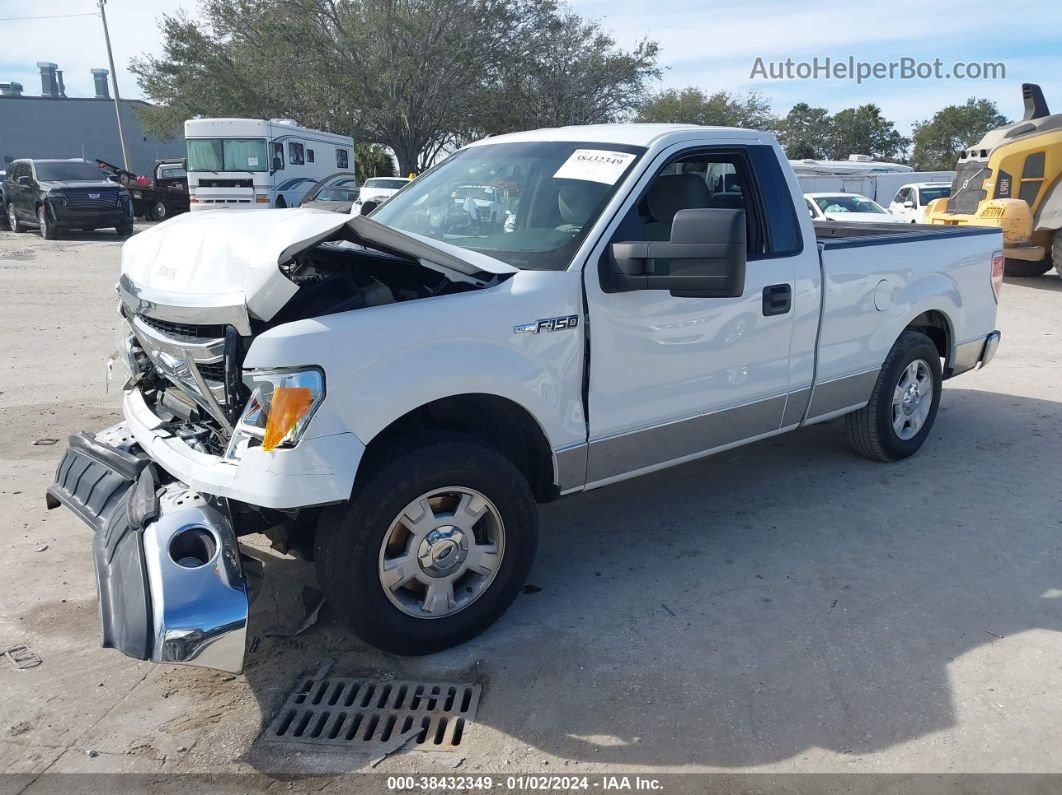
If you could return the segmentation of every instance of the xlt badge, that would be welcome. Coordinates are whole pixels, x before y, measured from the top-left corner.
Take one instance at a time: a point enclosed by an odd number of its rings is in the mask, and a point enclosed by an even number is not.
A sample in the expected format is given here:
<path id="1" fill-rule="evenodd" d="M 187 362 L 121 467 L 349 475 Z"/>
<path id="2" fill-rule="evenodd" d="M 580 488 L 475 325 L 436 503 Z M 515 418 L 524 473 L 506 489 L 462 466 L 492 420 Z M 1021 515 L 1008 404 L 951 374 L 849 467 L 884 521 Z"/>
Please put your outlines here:
<path id="1" fill-rule="evenodd" d="M 549 332 L 566 329 L 572 329 L 578 326 L 578 316 L 575 315 L 557 317 L 540 319 L 531 323 L 520 324 L 513 327 L 516 334 L 536 334 L 544 332 Z"/>

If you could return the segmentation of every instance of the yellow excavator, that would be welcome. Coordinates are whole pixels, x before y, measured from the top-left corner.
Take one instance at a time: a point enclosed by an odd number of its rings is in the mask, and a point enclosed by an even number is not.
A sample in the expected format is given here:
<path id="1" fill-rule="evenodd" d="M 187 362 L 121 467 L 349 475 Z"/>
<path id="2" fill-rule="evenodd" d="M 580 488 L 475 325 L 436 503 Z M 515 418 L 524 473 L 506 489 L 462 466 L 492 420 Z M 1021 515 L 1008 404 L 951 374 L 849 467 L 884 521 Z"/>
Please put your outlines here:
<path id="1" fill-rule="evenodd" d="M 1004 239 L 1005 273 L 1010 276 L 1027 277 L 1042 276 L 1053 266 L 1062 273 L 1062 191 L 1062 114 L 1051 114 L 1038 84 L 1022 84 L 1024 115 L 1021 120 L 987 132 L 979 143 L 969 147 L 960 154 L 950 196 L 930 202 L 922 221 L 932 224 L 989 226 L 1002 228 Z"/>

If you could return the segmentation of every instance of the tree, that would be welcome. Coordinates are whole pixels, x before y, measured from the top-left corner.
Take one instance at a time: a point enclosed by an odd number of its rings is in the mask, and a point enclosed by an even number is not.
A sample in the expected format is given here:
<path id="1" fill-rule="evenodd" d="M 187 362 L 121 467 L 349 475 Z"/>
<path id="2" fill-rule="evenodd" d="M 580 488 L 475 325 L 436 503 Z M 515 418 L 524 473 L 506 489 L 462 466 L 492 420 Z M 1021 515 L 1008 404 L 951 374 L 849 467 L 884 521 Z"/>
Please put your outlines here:
<path id="1" fill-rule="evenodd" d="M 866 154 L 878 160 L 897 160 L 902 158 L 911 141 L 896 131 L 894 123 L 885 119 L 879 107 L 873 104 L 867 104 L 843 110 L 833 116 L 829 141 L 828 157 L 832 159 L 845 159 L 852 154 Z"/>
<path id="2" fill-rule="evenodd" d="M 915 123 L 913 135 L 913 149 L 911 163 L 917 170 L 931 171 L 953 169 L 962 150 L 979 140 L 987 132 L 1007 124 L 1008 120 L 999 112 L 995 103 L 987 99 L 969 98 L 964 105 L 950 105 L 940 110 L 930 119 Z"/>
<path id="3" fill-rule="evenodd" d="M 776 125 L 775 132 L 788 157 L 795 160 L 802 159 L 822 159 L 827 157 L 830 150 L 832 122 L 829 112 L 826 108 L 810 106 L 806 103 L 797 103 Z"/>
<path id="4" fill-rule="evenodd" d="M 596 25 L 560 8 L 555 0 L 202 0 L 196 20 L 179 13 L 162 17 L 163 55 L 135 58 L 131 67 L 145 95 L 157 104 L 142 113 L 147 131 L 171 135 L 183 120 L 195 116 L 291 116 L 306 125 L 353 135 L 356 140 L 384 145 L 395 153 L 401 174 L 422 170 L 444 149 L 473 136 L 565 120 L 610 120 L 631 111 L 644 94 L 646 81 L 655 75 L 656 44 L 644 42 L 631 54 L 620 50 Z"/>
<path id="5" fill-rule="evenodd" d="M 537 2 L 530 5 L 531 12 L 519 37 L 520 47 L 502 62 L 497 84 L 487 89 L 482 124 L 475 118 L 478 133 L 497 133 L 540 127 L 614 122 L 626 116 L 646 99 L 649 81 L 659 77 L 656 61 L 660 49 L 654 41 L 641 40 L 632 51 L 617 49 L 615 40 L 602 30 L 598 22 L 587 20 L 553 2 Z"/>
<path id="6" fill-rule="evenodd" d="M 356 142 L 355 152 L 356 175 L 359 183 L 369 178 L 376 177 L 395 177 L 395 165 L 391 154 L 379 145 L 360 142 Z"/>
<path id="7" fill-rule="evenodd" d="M 702 125 L 740 127 L 763 130 L 772 128 L 777 120 L 772 116 L 769 102 L 757 92 L 749 92 L 743 96 L 722 90 L 707 96 L 700 88 L 691 86 L 681 89 L 666 89 L 654 95 L 639 108 L 636 120 L 640 122 L 673 123 L 686 123 Z"/>

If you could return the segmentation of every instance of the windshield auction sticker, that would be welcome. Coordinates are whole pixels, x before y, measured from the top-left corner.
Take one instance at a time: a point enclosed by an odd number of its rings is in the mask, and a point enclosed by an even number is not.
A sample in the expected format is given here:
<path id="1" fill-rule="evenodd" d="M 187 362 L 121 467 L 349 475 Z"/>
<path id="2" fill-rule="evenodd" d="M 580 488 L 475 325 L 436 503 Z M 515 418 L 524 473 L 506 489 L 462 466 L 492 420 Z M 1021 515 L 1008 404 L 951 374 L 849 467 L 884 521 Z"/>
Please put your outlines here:
<path id="1" fill-rule="evenodd" d="M 628 153 L 590 149 L 577 149 L 557 171 L 553 176 L 556 179 L 572 179 L 596 182 L 611 185 L 615 184 L 636 156 Z"/>

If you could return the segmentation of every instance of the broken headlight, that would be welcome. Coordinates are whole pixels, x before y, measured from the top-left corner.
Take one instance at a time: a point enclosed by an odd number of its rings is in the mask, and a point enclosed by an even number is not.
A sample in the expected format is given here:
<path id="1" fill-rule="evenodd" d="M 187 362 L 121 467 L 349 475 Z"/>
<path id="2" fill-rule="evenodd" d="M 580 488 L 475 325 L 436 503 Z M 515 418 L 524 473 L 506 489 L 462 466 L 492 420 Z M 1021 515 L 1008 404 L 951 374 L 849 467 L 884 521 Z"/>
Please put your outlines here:
<path id="1" fill-rule="evenodd" d="M 295 446 L 302 437 L 314 413 L 324 398 L 324 373 L 318 368 L 253 370 L 244 372 L 244 380 L 252 393 L 235 428 L 226 455 L 229 460 L 239 459 L 248 447 L 259 446 L 266 452 Z"/>

